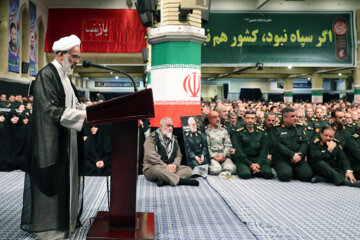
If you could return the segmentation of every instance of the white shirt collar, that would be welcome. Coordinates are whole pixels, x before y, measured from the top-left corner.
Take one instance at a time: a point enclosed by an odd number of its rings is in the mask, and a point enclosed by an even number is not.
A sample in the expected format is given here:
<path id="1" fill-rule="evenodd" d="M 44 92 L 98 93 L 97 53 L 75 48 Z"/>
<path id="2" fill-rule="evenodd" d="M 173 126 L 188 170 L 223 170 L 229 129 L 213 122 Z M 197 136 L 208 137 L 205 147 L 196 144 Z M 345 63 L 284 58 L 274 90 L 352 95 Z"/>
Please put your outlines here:
<path id="1" fill-rule="evenodd" d="M 56 60 L 54 59 L 51 63 L 54 65 L 58 72 L 61 77 L 64 77 L 65 76 L 65 72 L 62 65 Z"/>

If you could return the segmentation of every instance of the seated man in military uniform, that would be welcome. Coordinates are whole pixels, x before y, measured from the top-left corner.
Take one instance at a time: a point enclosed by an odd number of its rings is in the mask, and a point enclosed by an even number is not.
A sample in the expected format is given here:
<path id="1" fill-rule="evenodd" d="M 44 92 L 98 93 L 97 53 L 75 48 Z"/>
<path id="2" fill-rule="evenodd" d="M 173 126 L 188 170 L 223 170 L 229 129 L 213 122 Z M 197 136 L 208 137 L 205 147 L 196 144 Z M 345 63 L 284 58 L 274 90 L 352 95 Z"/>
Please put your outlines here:
<path id="1" fill-rule="evenodd" d="M 188 126 L 190 127 L 190 131 L 185 132 L 184 140 L 185 142 L 185 148 L 188 155 L 188 166 L 192 168 L 192 174 L 196 176 L 196 175 L 204 177 L 208 176 L 208 171 L 209 161 L 206 137 L 205 133 L 201 132 L 197 127 L 195 119 L 192 117 L 188 117 Z"/>
<path id="2" fill-rule="evenodd" d="M 332 183 L 336 185 L 343 185 L 360 187 L 360 182 L 356 181 L 351 168 L 350 163 L 343 151 L 342 146 L 338 140 L 334 138 L 335 134 L 335 130 L 330 126 L 326 126 L 321 130 L 320 134 L 320 138 L 316 138 L 309 146 L 310 150 L 309 161 L 311 166 L 313 170 L 316 175 L 312 180 L 312 182 L 326 181 Z"/>
<path id="3" fill-rule="evenodd" d="M 223 128 L 220 123 L 220 118 L 219 113 L 215 111 L 211 111 L 208 115 L 209 124 L 206 128 L 205 132 L 207 137 L 208 148 L 210 157 L 210 161 L 209 174 L 217 175 L 224 172 L 224 175 L 230 176 L 235 173 L 236 167 L 230 158 L 231 150 L 232 146 L 230 138 L 226 129 Z"/>
<path id="4" fill-rule="evenodd" d="M 246 112 L 244 116 L 245 126 L 238 129 L 231 139 L 234 146 L 236 150 L 235 153 L 235 162 L 237 171 L 237 175 L 241 178 L 246 179 L 256 176 L 268 179 L 273 178 L 273 175 L 270 166 L 269 160 L 267 159 L 268 147 L 267 137 L 263 129 L 255 125 L 256 119 L 256 112 L 251 110 Z"/>
<path id="5" fill-rule="evenodd" d="M 158 186 L 161 186 L 169 184 L 172 186 L 181 185 L 189 185 L 198 186 L 199 184 L 198 180 L 189 179 L 192 174 L 191 167 L 180 165 L 182 156 L 177 140 L 173 135 L 173 122 L 171 118 L 165 117 L 160 122 L 160 127 L 147 138 L 144 144 L 144 157 L 143 168 L 144 176 L 150 181 L 156 182 Z"/>
<path id="6" fill-rule="evenodd" d="M 307 154 L 308 145 L 306 137 L 306 133 L 304 127 L 295 124 L 297 120 L 295 110 L 290 107 L 285 107 L 282 111 L 283 118 L 282 116 L 283 123 L 276 126 L 271 129 L 270 133 L 273 144 L 272 158 L 273 166 L 277 174 L 278 179 L 281 181 L 288 181 L 293 178 L 303 181 L 310 181 L 313 174 L 311 168 L 305 160 L 306 152 Z"/>

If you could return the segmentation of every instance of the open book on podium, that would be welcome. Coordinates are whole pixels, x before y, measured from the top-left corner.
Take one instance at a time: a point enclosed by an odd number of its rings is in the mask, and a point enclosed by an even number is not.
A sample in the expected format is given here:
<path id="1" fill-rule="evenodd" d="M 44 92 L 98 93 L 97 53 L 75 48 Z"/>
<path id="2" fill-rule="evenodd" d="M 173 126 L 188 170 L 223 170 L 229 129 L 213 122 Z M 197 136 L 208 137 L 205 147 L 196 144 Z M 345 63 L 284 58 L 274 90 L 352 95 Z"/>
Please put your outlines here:
<path id="1" fill-rule="evenodd" d="M 89 124 L 112 123 L 112 143 L 111 166 L 111 180 L 110 209 L 109 213 L 99 211 L 87 235 L 87 239 L 154 239 L 154 217 L 153 213 L 136 213 L 136 198 L 138 143 L 138 120 L 141 119 L 154 117 L 154 109 L 153 98 L 151 88 L 112 99 L 104 102 L 87 108 L 87 120 Z"/>

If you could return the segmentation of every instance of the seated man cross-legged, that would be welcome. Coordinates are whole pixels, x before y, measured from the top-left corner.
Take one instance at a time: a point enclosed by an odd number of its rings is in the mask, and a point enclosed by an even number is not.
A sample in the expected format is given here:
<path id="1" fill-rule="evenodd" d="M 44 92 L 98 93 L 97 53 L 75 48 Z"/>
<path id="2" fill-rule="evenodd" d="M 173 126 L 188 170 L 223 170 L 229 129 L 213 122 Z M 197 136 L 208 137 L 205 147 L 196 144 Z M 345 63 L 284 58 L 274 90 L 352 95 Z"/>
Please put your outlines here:
<path id="1" fill-rule="evenodd" d="M 180 185 L 189 185 L 198 186 L 199 184 L 198 180 L 188 179 L 192 176 L 192 171 L 190 167 L 182 165 L 180 165 L 182 156 L 177 140 L 173 135 L 173 122 L 171 118 L 165 117 L 160 122 L 160 128 L 153 132 L 146 140 L 144 144 L 144 159 L 143 168 L 144 176 L 150 181 L 156 182 L 158 186 L 169 185 L 173 186 Z"/>
<path id="2" fill-rule="evenodd" d="M 310 157 L 309 161 L 311 166 L 313 170 L 316 175 L 312 180 L 312 182 L 318 182 L 325 181 L 333 183 L 335 185 L 344 185 L 351 186 L 360 187 L 360 182 L 356 180 L 353 174 L 350 163 L 343 151 L 342 146 L 338 140 L 334 138 L 335 134 L 335 130 L 330 126 L 326 126 L 321 130 L 320 135 L 320 139 L 315 137 L 315 140 L 310 143 Z"/>
<path id="3" fill-rule="evenodd" d="M 228 133 L 226 129 L 220 125 L 220 120 L 219 113 L 215 111 L 211 111 L 208 115 L 209 124 L 206 128 L 205 133 L 206 133 L 209 152 L 210 157 L 210 161 L 209 174 L 218 175 L 223 172 L 226 175 L 230 176 L 236 172 L 236 167 L 230 158 L 231 150 L 232 146 L 230 138 Z"/>
<path id="4" fill-rule="evenodd" d="M 295 124 L 297 120 L 295 110 L 290 107 L 285 107 L 282 111 L 283 123 L 277 126 L 275 126 L 271 129 L 270 133 L 273 143 L 272 158 L 273 166 L 277 174 L 278 179 L 281 181 L 288 181 L 293 177 L 301 181 L 306 181 L 310 182 L 313 174 L 312 170 L 305 159 L 308 147 L 305 129 L 301 126 Z"/>
<path id="5" fill-rule="evenodd" d="M 269 160 L 267 159 L 268 149 L 267 137 L 263 129 L 255 125 L 256 119 L 256 111 L 246 111 L 244 116 L 245 126 L 238 129 L 231 139 L 234 146 L 236 150 L 235 153 L 235 162 L 237 171 L 237 175 L 241 178 L 246 179 L 256 176 L 268 179 L 273 178 L 273 175 L 270 166 Z"/>

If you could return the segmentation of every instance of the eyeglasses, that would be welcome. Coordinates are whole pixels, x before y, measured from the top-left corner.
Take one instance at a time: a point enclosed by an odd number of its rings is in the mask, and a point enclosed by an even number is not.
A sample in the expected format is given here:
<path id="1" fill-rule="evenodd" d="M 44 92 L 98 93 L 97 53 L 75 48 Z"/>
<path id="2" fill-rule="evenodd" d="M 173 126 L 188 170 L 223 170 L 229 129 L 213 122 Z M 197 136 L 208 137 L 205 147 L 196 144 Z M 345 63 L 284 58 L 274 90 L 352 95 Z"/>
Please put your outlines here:
<path id="1" fill-rule="evenodd" d="M 72 58 L 76 60 L 80 60 L 81 58 L 79 55 L 75 55 L 69 54 Z"/>

